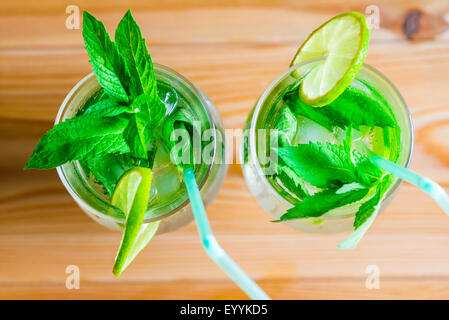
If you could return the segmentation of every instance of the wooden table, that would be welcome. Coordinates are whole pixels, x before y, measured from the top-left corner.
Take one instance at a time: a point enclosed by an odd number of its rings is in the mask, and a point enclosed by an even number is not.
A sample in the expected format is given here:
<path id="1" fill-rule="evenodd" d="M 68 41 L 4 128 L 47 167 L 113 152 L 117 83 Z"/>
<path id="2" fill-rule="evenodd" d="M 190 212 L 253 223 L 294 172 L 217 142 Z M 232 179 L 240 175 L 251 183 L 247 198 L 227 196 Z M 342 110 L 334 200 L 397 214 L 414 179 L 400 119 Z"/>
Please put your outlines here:
<path id="1" fill-rule="evenodd" d="M 82 42 L 81 29 L 69 30 L 65 27 L 67 1 L 23 1 L 2 0 L 0 10 L 0 298 L 64 299 L 93 298 L 180 299 L 184 298 L 213 299 L 224 298 L 237 299 L 246 297 L 207 256 L 202 248 L 193 224 L 173 233 L 157 237 L 119 280 L 110 272 L 121 236 L 94 223 L 80 210 L 64 188 L 55 171 L 22 171 L 23 166 L 41 135 L 51 127 L 61 102 L 69 90 L 91 70 Z M 449 298 L 449 219 L 430 198 L 410 185 L 404 184 L 391 204 L 378 218 L 358 248 L 352 251 L 340 251 L 334 246 L 347 235 L 316 235 L 297 232 L 279 224 L 273 224 L 248 191 L 239 165 L 231 165 L 225 182 L 216 200 L 208 209 L 211 225 L 220 243 L 239 264 L 275 299 L 388 298 Z M 75 4 L 104 20 L 108 29 L 113 30 L 129 5 L 150 43 L 149 48 L 154 61 L 172 67 L 200 86 L 215 103 L 228 128 L 241 128 L 253 103 L 272 80 L 287 67 L 298 46 L 315 27 L 339 12 L 354 9 L 364 12 L 366 4 L 378 4 L 382 14 L 388 13 L 400 26 L 402 13 L 409 7 L 419 7 L 438 14 L 443 6 L 437 1 L 398 1 L 370 2 L 362 5 L 360 1 L 279 1 L 196 1 L 190 6 L 179 0 L 163 1 L 126 1 L 126 8 L 120 0 L 101 1 L 79 0 Z M 400 90 L 409 106 L 415 127 L 415 143 L 411 169 L 434 178 L 445 187 L 449 185 L 449 38 L 443 33 L 428 41 L 409 41 L 394 30 L 394 22 L 391 30 L 374 30 L 367 62 L 382 71 Z M 65 285 L 68 265 L 80 266 L 80 290 L 68 290 Z M 376 265 L 380 271 L 380 288 L 368 290 L 365 285 L 368 265 Z"/>

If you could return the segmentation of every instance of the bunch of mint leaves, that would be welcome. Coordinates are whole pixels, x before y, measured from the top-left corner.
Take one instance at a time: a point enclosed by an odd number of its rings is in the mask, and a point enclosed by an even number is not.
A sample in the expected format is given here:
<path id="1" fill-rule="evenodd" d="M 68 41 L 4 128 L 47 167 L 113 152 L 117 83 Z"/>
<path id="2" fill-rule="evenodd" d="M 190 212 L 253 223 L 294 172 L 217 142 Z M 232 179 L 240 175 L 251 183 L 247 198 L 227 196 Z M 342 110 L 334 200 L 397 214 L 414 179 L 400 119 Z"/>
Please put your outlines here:
<path id="1" fill-rule="evenodd" d="M 363 82 L 355 82 L 342 93 L 338 98 L 328 105 L 320 108 L 314 108 L 302 102 L 298 94 L 299 80 L 285 90 L 281 96 L 285 105 L 277 115 L 274 131 L 278 138 L 278 147 L 275 151 L 279 155 L 276 174 L 282 185 L 298 198 L 298 202 L 290 209 L 280 217 L 279 221 L 306 218 L 317 218 L 335 208 L 340 207 L 368 198 L 359 208 L 355 216 L 353 234 L 338 246 L 343 249 L 354 248 L 373 221 L 379 210 L 379 206 L 392 182 L 392 177 L 371 163 L 367 156 L 353 149 L 352 142 L 353 129 L 358 129 L 362 126 L 386 128 L 387 127 L 396 128 L 397 123 L 391 110 L 383 99 L 373 89 Z M 346 136 L 342 144 L 311 142 L 304 144 L 292 145 L 297 129 L 297 120 L 300 116 L 310 119 L 328 130 L 332 132 L 335 128 L 345 129 Z M 309 184 L 319 191 L 313 193 L 309 192 L 310 188 L 306 188 L 305 183 Z"/>
<path id="2" fill-rule="evenodd" d="M 152 167 L 157 147 L 163 147 L 170 150 L 173 145 L 170 135 L 174 128 L 191 128 L 195 117 L 189 109 L 177 108 L 178 98 L 176 91 L 168 86 L 158 86 L 151 58 L 140 30 L 129 9 L 120 22 L 115 32 L 115 43 L 111 40 L 105 28 L 104 24 L 87 12 L 83 12 L 83 35 L 86 49 L 101 89 L 88 99 L 75 117 L 64 121 L 56 125 L 41 138 L 24 169 L 47 169 L 54 168 L 70 161 L 79 160 L 105 188 L 111 196 L 121 176 L 130 169 L 136 166 Z"/>

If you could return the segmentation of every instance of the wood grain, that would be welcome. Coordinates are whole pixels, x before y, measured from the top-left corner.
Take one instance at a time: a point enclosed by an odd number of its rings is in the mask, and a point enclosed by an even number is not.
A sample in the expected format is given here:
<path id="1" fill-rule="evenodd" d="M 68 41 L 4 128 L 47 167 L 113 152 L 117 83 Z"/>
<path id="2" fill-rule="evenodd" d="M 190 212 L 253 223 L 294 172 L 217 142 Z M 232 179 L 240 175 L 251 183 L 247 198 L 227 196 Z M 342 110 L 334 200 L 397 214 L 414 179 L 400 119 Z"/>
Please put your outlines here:
<path id="1" fill-rule="evenodd" d="M 64 27 L 66 3 L 54 0 L 36 3 L 4 0 L 0 5 L 0 220 L 0 298 L 63 299 L 125 298 L 146 299 L 219 298 L 240 299 L 245 297 L 210 260 L 201 247 L 194 225 L 156 238 L 118 281 L 112 276 L 111 270 L 120 235 L 100 227 L 83 214 L 65 190 L 54 171 L 22 171 L 23 166 L 41 135 L 51 127 L 64 96 L 90 69 L 79 30 L 68 30 Z M 223 247 L 273 298 L 285 299 L 380 298 L 449 298 L 449 220 L 432 200 L 412 186 L 404 184 L 391 204 L 379 217 L 359 247 L 352 251 L 340 251 L 334 247 L 345 235 L 315 235 L 300 233 L 278 224 L 273 224 L 249 193 L 238 165 L 232 165 L 218 197 L 208 209 L 212 227 Z M 228 128 L 241 128 L 253 103 L 272 80 L 287 67 L 299 44 L 309 32 L 330 16 L 351 8 L 363 11 L 364 2 L 348 1 L 274 1 L 196 1 L 189 5 L 181 1 L 130 1 L 124 6 L 121 1 L 83 1 L 77 3 L 105 20 L 108 28 L 112 30 L 127 7 L 135 8 L 135 15 L 150 40 L 150 51 L 154 61 L 172 67 L 200 86 L 215 103 Z M 447 98 L 449 91 L 449 41 L 443 36 L 434 41 L 410 42 L 390 30 L 374 30 L 367 62 L 382 71 L 399 89 L 409 106 L 415 127 L 415 144 L 411 167 L 449 187 L 449 103 Z M 380 1 L 374 3 L 393 16 L 414 5 L 429 10 L 440 10 L 441 2 Z M 66 267 L 74 264 L 81 268 L 81 290 L 65 289 Z M 381 272 L 380 290 L 368 290 L 365 286 L 367 265 L 377 265 Z"/>

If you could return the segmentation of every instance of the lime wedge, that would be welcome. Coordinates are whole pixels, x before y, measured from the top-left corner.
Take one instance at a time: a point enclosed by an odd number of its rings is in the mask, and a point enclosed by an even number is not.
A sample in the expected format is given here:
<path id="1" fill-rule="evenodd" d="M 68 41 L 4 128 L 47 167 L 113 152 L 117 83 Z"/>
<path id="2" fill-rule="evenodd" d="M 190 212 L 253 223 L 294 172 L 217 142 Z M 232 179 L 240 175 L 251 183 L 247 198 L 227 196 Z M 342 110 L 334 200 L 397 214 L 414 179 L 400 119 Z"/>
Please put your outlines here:
<path id="1" fill-rule="evenodd" d="M 313 69 L 304 77 L 299 90 L 301 98 L 305 103 L 315 107 L 321 107 L 328 104 L 338 97 L 354 79 L 360 69 L 367 54 L 369 39 L 369 31 L 364 16 L 357 12 L 347 12 L 336 16 L 325 23 L 313 32 L 298 50 L 291 64 L 294 65 L 311 59 L 322 58 L 324 59 L 313 64 Z M 295 76 L 300 76 L 298 70 Z"/>
<path id="2" fill-rule="evenodd" d="M 147 224 L 143 224 L 144 216 L 148 205 L 152 178 L 152 172 L 150 168 L 135 167 L 122 176 L 115 189 L 112 198 L 112 204 L 121 210 L 126 216 L 126 221 L 120 246 L 113 269 L 113 274 L 118 277 L 126 268 L 139 252 L 145 248 L 156 232 L 159 225 L 159 221 Z"/>

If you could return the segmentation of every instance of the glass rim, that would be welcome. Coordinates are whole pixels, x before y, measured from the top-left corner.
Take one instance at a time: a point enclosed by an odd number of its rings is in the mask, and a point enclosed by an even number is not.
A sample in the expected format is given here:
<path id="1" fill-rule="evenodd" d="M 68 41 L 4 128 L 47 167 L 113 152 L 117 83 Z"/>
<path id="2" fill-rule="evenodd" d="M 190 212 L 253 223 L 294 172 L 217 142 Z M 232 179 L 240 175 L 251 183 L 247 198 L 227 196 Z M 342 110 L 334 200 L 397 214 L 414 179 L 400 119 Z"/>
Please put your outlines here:
<path id="1" fill-rule="evenodd" d="M 280 202 L 287 206 L 292 206 L 293 204 L 279 194 L 267 179 L 260 164 L 257 156 L 256 143 L 256 135 L 255 131 L 258 118 L 265 101 L 273 89 L 299 67 L 325 59 L 320 57 L 301 62 L 289 67 L 289 68 L 276 77 L 267 87 L 257 101 L 251 120 L 249 131 L 249 151 L 252 155 L 249 165 L 253 165 L 257 173 L 261 178 L 261 180 L 275 196 Z M 387 87 L 392 90 L 395 96 L 399 99 L 401 107 L 405 113 L 410 133 L 409 144 L 409 150 L 405 164 L 406 169 L 409 165 L 413 149 L 414 133 L 413 125 L 410 112 L 404 99 L 398 90 L 391 81 L 378 70 L 370 65 L 364 63 L 359 72 L 362 70 L 367 70 L 378 77 L 387 84 Z M 394 182 L 389 189 L 388 195 L 383 202 L 387 201 L 399 186 L 402 180 L 396 177 Z"/>
<path id="2" fill-rule="evenodd" d="M 206 172 L 201 182 L 198 186 L 200 192 L 201 192 L 207 181 L 211 173 L 217 153 L 217 149 L 216 124 L 212 115 L 208 107 L 209 103 L 214 107 L 215 107 L 211 101 L 201 89 L 185 77 L 176 71 L 166 66 L 153 62 L 154 70 L 160 70 L 177 78 L 190 89 L 195 96 L 200 100 L 202 108 L 204 109 L 211 127 L 213 134 L 213 154 L 212 156 Z M 65 164 L 56 168 L 59 177 L 67 191 L 78 204 L 86 207 L 91 212 L 105 219 L 119 223 L 125 223 L 126 219 L 111 216 L 96 209 L 89 204 L 75 192 L 65 175 L 63 167 Z M 65 109 L 68 103 L 81 87 L 96 77 L 93 71 L 80 80 L 68 93 L 64 99 L 58 111 L 54 124 L 59 124 L 66 110 Z M 144 220 L 143 223 L 157 222 L 177 213 L 179 211 L 191 203 L 188 197 L 185 201 L 174 209 L 160 216 L 149 218 Z M 107 206 L 112 207 L 110 203 L 98 198 L 102 202 L 106 204 Z"/>

